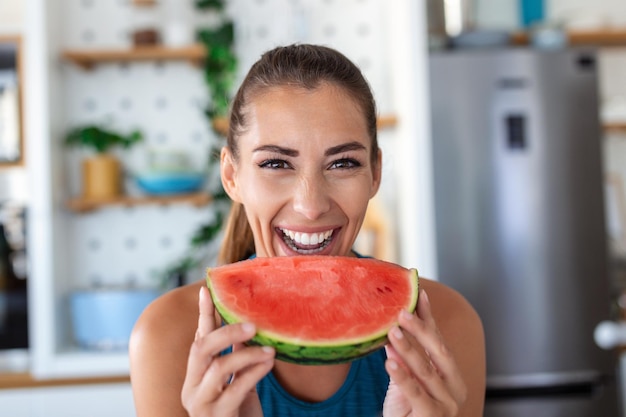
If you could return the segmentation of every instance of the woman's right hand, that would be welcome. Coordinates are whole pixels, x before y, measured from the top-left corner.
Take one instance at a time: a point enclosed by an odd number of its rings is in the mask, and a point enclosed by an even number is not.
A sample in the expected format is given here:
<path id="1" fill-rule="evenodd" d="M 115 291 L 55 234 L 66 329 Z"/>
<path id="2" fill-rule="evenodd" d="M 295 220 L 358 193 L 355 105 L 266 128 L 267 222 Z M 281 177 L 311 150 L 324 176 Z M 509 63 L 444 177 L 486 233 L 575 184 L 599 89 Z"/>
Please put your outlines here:
<path id="1" fill-rule="evenodd" d="M 256 331 L 254 325 L 248 323 L 220 326 L 216 324 L 214 307 L 207 288 L 203 286 L 200 291 L 198 328 L 189 354 L 186 374 L 181 395 L 182 403 L 190 417 L 202 417 L 217 416 L 222 417 L 263 416 L 255 385 L 273 368 L 275 351 L 267 347 L 247 347 L 242 344 L 253 337 Z M 220 354 L 232 345 L 234 352 L 224 355 Z"/>

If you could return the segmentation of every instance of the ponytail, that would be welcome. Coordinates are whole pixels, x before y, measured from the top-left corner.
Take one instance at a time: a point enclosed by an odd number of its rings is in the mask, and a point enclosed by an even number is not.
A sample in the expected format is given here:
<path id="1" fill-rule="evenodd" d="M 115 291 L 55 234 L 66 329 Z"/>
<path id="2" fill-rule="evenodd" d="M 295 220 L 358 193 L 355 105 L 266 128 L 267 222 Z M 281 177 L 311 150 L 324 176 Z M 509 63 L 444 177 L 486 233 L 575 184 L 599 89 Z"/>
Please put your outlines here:
<path id="1" fill-rule="evenodd" d="M 226 226 L 222 244 L 218 256 L 218 264 L 222 265 L 231 263 L 246 259 L 255 253 L 255 248 L 253 235 L 247 219 L 244 207 L 241 203 L 233 202 L 230 211 Z"/>

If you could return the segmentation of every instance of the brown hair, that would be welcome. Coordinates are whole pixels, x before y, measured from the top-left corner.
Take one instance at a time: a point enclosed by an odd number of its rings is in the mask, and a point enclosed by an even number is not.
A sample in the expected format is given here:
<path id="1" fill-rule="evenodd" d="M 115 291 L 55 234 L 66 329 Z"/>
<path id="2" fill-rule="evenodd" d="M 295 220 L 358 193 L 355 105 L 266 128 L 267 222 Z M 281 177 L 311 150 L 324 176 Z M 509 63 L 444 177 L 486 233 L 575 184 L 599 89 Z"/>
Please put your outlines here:
<path id="1" fill-rule="evenodd" d="M 227 144 L 235 160 L 239 157 L 237 139 L 246 128 L 246 104 L 256 95 L 269 88 L 280 86 L 292 86 L 312 90 L 318 87 L 325 82 L 341 87 L 360 107 L 366 120 L 368 133 L 372 142 L 371 165 L 377 164 L 378 147 L 376 119 L 376 105 L 369 85 L 357 66 L 341 53 L 328 47 L 306 44 L 295 44 L 290 46 L 278 47 L 263 54 L 259 60 L 252 66 L 235 95 L 231 107 Z M 244 207 L 239 203 L 233 202 L 227 223 L 223 241 L 218 258 L 220 264 L 230 263 L 245 259 L 255 253 L 253 235 L 247 220 Z"/>

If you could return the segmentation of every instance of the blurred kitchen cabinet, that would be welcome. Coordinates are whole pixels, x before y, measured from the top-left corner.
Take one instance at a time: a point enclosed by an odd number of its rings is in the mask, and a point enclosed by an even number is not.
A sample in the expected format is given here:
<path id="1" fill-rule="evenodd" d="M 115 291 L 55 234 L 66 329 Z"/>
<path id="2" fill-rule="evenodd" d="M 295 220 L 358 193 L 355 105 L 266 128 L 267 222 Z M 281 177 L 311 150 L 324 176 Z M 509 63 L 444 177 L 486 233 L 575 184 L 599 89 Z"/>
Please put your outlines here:
<path id="1" fill-rule="evenodd" d="M 130 417 L 135 416 L 134 405 L 130 383 L 121 383 L 117 384 L 76 385 L 39 388 L 31 388 L 9 389 L 0 390 L 0 408 L 3 416 L 20 417 L 81 417 L 85 416 L 96 417 Z"/>

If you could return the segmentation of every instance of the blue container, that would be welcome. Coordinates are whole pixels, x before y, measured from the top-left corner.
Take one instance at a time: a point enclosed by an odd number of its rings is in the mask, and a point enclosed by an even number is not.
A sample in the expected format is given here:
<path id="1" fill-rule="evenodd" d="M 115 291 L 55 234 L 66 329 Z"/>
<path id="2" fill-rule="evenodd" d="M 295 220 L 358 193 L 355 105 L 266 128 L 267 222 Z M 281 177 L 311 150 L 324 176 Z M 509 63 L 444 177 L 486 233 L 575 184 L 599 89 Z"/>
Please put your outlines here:
<path id="1" fill-rule="evenodd" d="M 540 23 L 544 20 L 545 16 L 545 0 L 519 0 L 520 9 L 521 23 L 524 28 L 528 28 L 534 24 Z"/>
<path id="2" fill-rule="evenodd" d="M 138 175 L 136 179 L 138 184 L 143 191 L 149 194 L 160 195 L 193 192 L 199 190 L 202 186 L 206 178 L 206 174 L 193 172 L 175 172 L 171 173 L 149 173 Z"/>
<path id="3" fill-rule="evenodd" d="M 146 306 L 161 294 L 158 290 L 145 289 L 105 289 L 97 290 L 74 291 L 70 296 L 70 304 L 74 337 L 77 344 L 81 347 L 87 349 L 110 350 L 118 350 L 127 349 L 131 331 L 136 321 Z"/>

